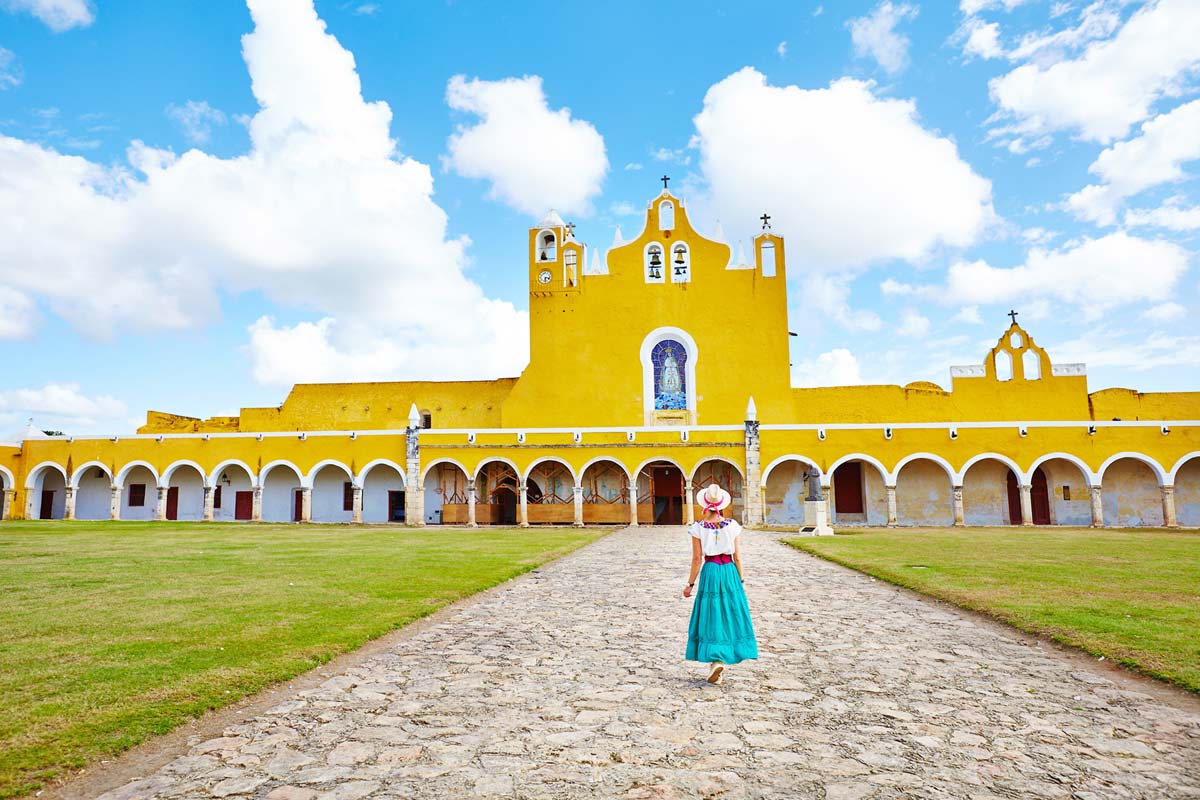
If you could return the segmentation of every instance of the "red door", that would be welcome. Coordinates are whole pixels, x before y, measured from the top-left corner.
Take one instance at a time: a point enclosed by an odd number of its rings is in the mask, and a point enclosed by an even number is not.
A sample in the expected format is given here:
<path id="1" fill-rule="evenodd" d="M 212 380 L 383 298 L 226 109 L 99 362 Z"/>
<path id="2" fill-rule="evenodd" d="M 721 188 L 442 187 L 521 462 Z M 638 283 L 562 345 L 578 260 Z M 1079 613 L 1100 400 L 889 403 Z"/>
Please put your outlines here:
<path id="1" fill-rule="evenodd" d="M 864 514 L 862 476 L 862 463 L 855 461 L 840 465 L 833 473 L 834 488 L 835 512 L 839 514 Z"/>
<path id="2" fill-rule="evenodd" d="M 1031 500 L 1033 524 L 1038 525 L 1051 525 L 1047 477 L 1042 469 L 1038 468 L 1034 474 L 1031 485 Z"/>
<path id="3" fill-rule="evenodd" d="M 394 522 L 400 522 L 405 521 L 405 491 L 388 490 L 388 520 Z"/>
<path id="4" fill-rule="evenodd" d="M 293 521 L 298 522 L 302 520 L 303 516 L 303 491 L 297 488 L 294 493 Z"/>
<path id="5" fill-rule="evenodd" d="M 652 478 L 654 497 L 655 524 L 662 525 L 678 525 L 683 523 L 682 503 L 683 485 L 683 475 L 675 466 L 655 469 Z"/>
<path id="6" fill-rule="evenodd" d="M 170 487 L 167 494 L 166 511 L 166 520 L 178 520 L 178 511 L 179 487 Z"/>
<path id="7" fill-rule="evenodd" d="M 52 490 L 43 490 L 41 496 L 39 519 L 46 520 L 52 519 L 53 515 L 53 505 L 55 492 Z"/>
<path id="8" fill-rule="evenodd" d="M 253 495 L 252 491 L 239 491 L 235 493 L 235 520 L 244 521 L 248 521 L 252 519 L 253 511 Z"/>
<path id="9" fill-rule="evenodd" d="M 1023 518 L 1021 507 L 1019 486 L 1015 474 L 1009 469 L 1007 477 L 1007 492 L 1010 522 L 1013 526 L 1022 524 Z"/>

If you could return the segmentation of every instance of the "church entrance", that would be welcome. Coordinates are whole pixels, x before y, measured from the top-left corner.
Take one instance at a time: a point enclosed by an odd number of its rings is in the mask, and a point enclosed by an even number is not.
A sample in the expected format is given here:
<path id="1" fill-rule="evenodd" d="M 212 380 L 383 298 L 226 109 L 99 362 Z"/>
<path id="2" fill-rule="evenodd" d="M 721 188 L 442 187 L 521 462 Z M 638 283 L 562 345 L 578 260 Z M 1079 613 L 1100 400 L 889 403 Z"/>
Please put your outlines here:
<path id="1" fill-rule="evenodd" d="M 682 471 L 676 465 L 663 461 L 648 464 L 638 476 L 638 521 L 642 524 L 669 525 L 682 525 L 684 516 L 684 483 Z"/>
<path id="2" fill-rule="evenodd" d="M 1031 484 L 1032 524 L 1037 525 L 1051 525 L 1048 482 L 1044 472 L 1040 467 L 1035 471 Z M 1009 469 L 1007 479 L 1007 488 L 1010 525 L 1023 525 L 1023 515 L 1021 507 L 1019 485 L 1015 474 Z"/>

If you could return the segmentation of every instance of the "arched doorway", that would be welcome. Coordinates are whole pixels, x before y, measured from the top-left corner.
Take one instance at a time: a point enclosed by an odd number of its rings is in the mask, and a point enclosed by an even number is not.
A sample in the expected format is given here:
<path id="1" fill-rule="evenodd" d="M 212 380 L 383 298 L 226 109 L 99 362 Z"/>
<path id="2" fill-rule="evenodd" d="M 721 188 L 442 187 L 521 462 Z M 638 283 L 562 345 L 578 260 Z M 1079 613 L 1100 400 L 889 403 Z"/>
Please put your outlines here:
<path id="1" fill-rule="evenodd" d="M 107 467 L 96 463 L 92 463 L 79 468 L 72 477 L 74 488 L 74 519 L 79 520 L 95 521 L 111 519 L 111 492 L 113 481 Z"/>
<path id="2" fill-rule="evenodd" d="M 362 489 L 362 520 L 366 523 L 403 523 L 406 519 L 406 500 L 404 475 L 398 464 L 382 462 L 378 462 L 367 466 L 360 478 Z"/>
<path id="3" fill-rule="evenodd" d="M 953 526 L 954 520 L 952 478 L 946 466 L 936 460 L 921 456 L 905 462 L 897 473 L 896 486 L 897 510 L 897 524 L 909 526 Z"/>
<path id="4" fill-rule="evenodd" d="M 58 465 L 46 464 L 34 470 L 27 484 L 28 495 L 27 508 L 27 517 L 42 520 L 62 520 L 65 514 L 65 491 L 67 484 L 66 475 Z"/>
<path id="5" fill-rule="evenodd" d="M 1200 526 L 1200 455 L 1186 461 L 1176 469 L 1174 477 L 1176 518 L 1179 525 L 1189 527 L 1195 527 Z"/>
<path id="6" fill-rule="evenodd" d="M 353 476 L 349 468 L 339 462 L 333 462 L 322 465 L 312 476 L 311 522 L 350 523 L 353 517 Z"/>
<path id="7" fill-rule="evenodd" d="M 425 523 L 430 524 L 468 524 L 469 503 L 468 474 L 458 464 L 444 461 L 435 463 L 427 469 L 424 481 L 424 505 Z"/>
<path id="8" fill-rule="evenodd" d="M 798 456 L 784 456 L 772 462 L 763 472 L 764 523 L 768 525 L 785 527 L 798 527 L 805 524 L 805 501 L 808 495 L 808 475 L 817 468 L 810 462 Z"/>
<path id="9" fill-rule="evenodd" d="M 669 525 L 682 525 L 684 518 L 684 472 L 678 465 L 668 460 L 655 460 L 643 466 L 637 477 L 638 524 Z"/>
<path id="10" fill-rule="evenodd" d="M 741 521 L 745 520 L 745 507 L 744 484 L 742 473 L 735 465 L 720 459 L 708 459 L 697 465 L 693 473 L 692 481 L 693 495 L 685 500 L 689 503 L 694 503 L 694 493 L 714 483 L 729 492 L 731 496 L 731 505 L 722 512 L 727 517 Z M 699 519 L 703 509 L 698 506 L 693 506 L 693 517 Z"/>
<path id="11" fill-rule="evenodd" d="M 203 517 L 204 493 L 204 475 L 194 464 L 182 463 L 170 467 L 164 472 L 163 481 L 167 486 L 167 493 L 165 513 L 165 519 L 172 521 L 200 521 Z"/>
<path id="12" fill-rule="evenodd" d="M 860 458 L 852 458 L 836 464 L 832 471 L 830 485 L 830 522 L 839 526 L 883 526 L 887 524 L 887 503 L 885 473 L 879 464 Z"/>
<path id="13" fill-rule="evenodd" d="M 629 507 L 630 501 L 630 483 L 628 474 L 623 466 L 612 460 L 603 459 L 589 464 L 584 470 L 581 478 L 583 509 L 583 520 L 585 524 L 629 524 L 631 519 Z"/>
<path id="14" fill-rule="evenodd" d="M 1031 520 L 1033 525 L 1051 525 L 1052 521 L 1047 478 L 1044 470 L 1039 466 L 1034 472 L 1030 485 Z M 1019 482 L 1015 473 L 1010 469 L 1007 473 L 1006 485 L 1007 505 L 1009 524 L 1014 525 L 1024 524 L 1024 514 L 1021 503 Z"/>
<path id="15" fill-rule="evenodd" d="M 1156 472 L 1146 461 L 1132 457 L 1122 457 L 1108 464 L 1101 473 L 1103 501 L 1103 520 L 1105 526 L 1118 527 L 1158 527 L 1164 524 L 1161 492 Z"/>
<path id="16" fill-rule="evenodd" d="M 214 473 L 213 484 L 213 520 L 218 521 L 253 521 L 254 478 L 246 467 L 238 463 L 230 463 L 219 467 Z M 286 508 L 288 500 L 284 495 L 279 502 Z M 282 492 L 288 491 L 283 487 Z M 284 473 L 291 472 L 285 469 Z"/>
<path id="17" fill-rule="evenodd" d="M 477 474 L 475 483 L 477 496 L 476 517 L 477 524 L 516 525 L 519 500 L 519 477 L 514 467 L 506 462 L 493 460 L 481 465 Z"/>
<path id="18" fill-rule="evenodd" d="M 574 520 L 574 491 L 575 479 L 569 467 L 559 461 L 549 460 L 534 465 L 526 479 L 527 495 L 527 515 L 529 524 L 571 524 Z"/>
<path id="19" fill-rule="evenodd" d="M 262 491 L 262 520 L 272 522 L 297 522 L 302 520 L 302 477 L 299 469 L 289 462 L 279 462 L 265 467 L 259 478 Z"/>
<path id="20" fill-rule="evenodd" d="M 116 480 L 121 492 L 120 510 L 118 518 L 122 520 L 143 521 L 155 520 L 156 516 L 158 496 L 157 494 L 158 476 L 145 463 L 125 467 L 118 475 Z"/>
<path id="21" fill-rule="evenodd" d="M 1034 499 L 1037 495 L 1037 472 L 1043 472 L 1047 486 L 1050 524 L 1066 526 L 1090 526 L 1092 521 L 1091 516 L 1090 481 L 1088 473 L 1082 465 L 1068 458 L 1057 456 L 1040 458 L 1035 464 Z"/>

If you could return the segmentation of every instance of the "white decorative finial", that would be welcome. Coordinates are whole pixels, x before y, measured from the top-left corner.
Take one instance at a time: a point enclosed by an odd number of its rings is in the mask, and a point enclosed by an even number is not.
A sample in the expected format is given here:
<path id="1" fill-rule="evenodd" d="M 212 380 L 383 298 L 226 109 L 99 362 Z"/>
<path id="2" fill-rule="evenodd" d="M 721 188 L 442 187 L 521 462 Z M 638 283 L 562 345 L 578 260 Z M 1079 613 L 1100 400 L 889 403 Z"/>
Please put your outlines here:
<path id="1" fill-rule="evenodd" d="M 600 261 L 599 248 L 597 247 L 592 249 L 592 256 L 590 268 L 590 274 L 595 275 L 604 274 L 604 269 Z"/>
<path id="2" fill-rule="evenodd" d="M 719 218 L 716 222 L 713 236 L 713 240 L 720 243 L 725 243 L 725 234 Z"/>
<path id="3" fill-rule="evenodd" d="M 421 419 L 417 406 L 413 402 L 408 419 L 410 428 L 415 428 L 419 427 Z"/>
<path id="4" fill-rule="evenodd" d="M 612 245 L 613 248 L 619 247 L 624 244 L 624 239 L 623 239 L 620 225 L 617 225 L 615 229 L 614 237 Z"/>
<path id="5" fill-rule="evenodd" d="M 750 396 L 746 410 L 746 421 L 752 421 L 756 420 L 756 413 L 757 415 L 756 406 L 752 395 Z"/>
<path id="6" fill-rule="evenodd" d="M 744 266 L 747 264 L 745 255 L 743 242 L 739 239 L 738 247 L 737 266 Z"/>

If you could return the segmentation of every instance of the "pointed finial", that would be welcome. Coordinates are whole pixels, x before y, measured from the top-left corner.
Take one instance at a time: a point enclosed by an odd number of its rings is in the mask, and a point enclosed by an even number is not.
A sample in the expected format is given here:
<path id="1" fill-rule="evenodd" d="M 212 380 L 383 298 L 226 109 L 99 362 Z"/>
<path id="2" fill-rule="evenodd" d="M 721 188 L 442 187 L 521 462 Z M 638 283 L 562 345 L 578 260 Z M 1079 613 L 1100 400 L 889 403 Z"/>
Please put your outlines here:
<path id="1" fill-rule="evenodd" d="M 737 266 L 744 266 L 747 264 L 744 249 L 744 245 L 741 239 L 738 243 Z"/>
<path id="2" fill-rule="evenodd" d="M 719 218 L 716 222 L 713 236 L 713 240 L 721 243 L 725 243 L 725 234 Z"/>
<path id="3" fill-rule="evenodd" d="M 746 410 L 746 421 L 755 421 L 757 412 L 755 402 L 752 395 L 750 396 Z"/>
<path id="4" fill-rule="evenodd" d="M 408 419 L 410 428 L 415 428 L 419 427 L 421 419 L 417 406 L 413 402 Z"/>
<path id="5" fill-rule="evenodd" d="M 602 268 L 599 253 L 599 248 L 597 247 L 592 249 L 592 256 L 590 270 L 590 274 L 602 274 Z"/>
<path id="6" fill-rule="evenodd" d="M 624 240 L 622 234 L 620 225 L 616 225 L 612 246 L 614 248 L 622 246 L 624 244 Z"/>

